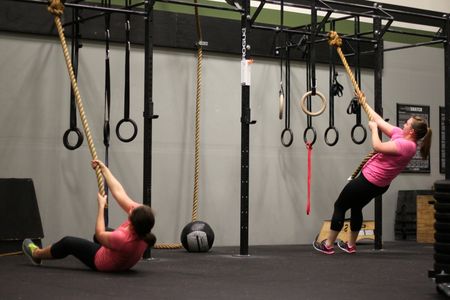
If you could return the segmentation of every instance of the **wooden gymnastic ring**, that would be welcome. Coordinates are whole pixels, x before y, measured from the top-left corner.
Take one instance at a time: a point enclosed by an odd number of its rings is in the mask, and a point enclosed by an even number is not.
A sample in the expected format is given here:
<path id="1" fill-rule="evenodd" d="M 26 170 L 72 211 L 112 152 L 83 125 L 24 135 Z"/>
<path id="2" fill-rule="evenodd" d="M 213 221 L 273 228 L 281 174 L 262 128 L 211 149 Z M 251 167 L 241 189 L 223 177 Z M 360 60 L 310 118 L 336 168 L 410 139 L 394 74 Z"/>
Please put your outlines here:
<path id="1" fill-rule="evenodd" d="M 284 93 L 280 88 L 279 95 L 279 119 L 281 120 L 283 119 L 284 103 Z"/>
<path id="2" fill-rule="evenodd" d="M 322 106 L 319 111 L 315 112 L 309 112 L 305 104 L 306 101 L 308 96 L 312 95 L 312 91 L 307 91 L 302 97 L 300 101 L 300 105 L 303 111 L 307 114 L 311 116 L 317 116 L 321 114 L 325 111 L 326 105 L 326 99 L 324 95 L 321 92 L 317 91 L 316 90 L 316 95 L 317 95 L 321 98 L 322 102 Z"/>

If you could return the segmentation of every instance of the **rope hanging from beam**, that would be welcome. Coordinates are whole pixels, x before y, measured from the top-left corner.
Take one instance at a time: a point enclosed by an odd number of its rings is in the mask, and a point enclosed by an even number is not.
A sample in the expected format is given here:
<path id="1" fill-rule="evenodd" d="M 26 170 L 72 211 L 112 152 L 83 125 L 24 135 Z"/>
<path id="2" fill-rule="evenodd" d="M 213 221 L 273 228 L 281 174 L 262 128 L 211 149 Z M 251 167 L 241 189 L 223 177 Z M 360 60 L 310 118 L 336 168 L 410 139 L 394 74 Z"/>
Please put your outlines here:
<path id="1" fill-rule="evenodd" d="M 366 98 L 364 94 L 360 89 L 353 73 L 341 49 L 342 45 L 342 40 L 339 36 L 337 32 L 331 30 L 328 35 L 328 41 L 329 45 L 335 47 L 339 56 L 350 79 L 354 88 L 359 103 L 366 113 L 369 120 L 373 120 L 373 116 L 370 110 L 370 106 L 367 103 Z M 362 168 L 371 157 L 377 152 L 371 151 L 363 160 L 351 176 L 351 179 L 353 179 L 358 175 Z"/>
<path id="2" fill-rule="evenodd" d="M 61 0 L 51 0 L 48 6 L 48 10 L 54 17 L 54 21 L 56 26 L 63 51 L 64 56 L 69 75 L 74 93 L 77 106 L 85 135 L 87 139 L 88 144 L 92 159 L 97 160 L 98 158 L 97 154 L 84 109 L 83 104 L 78 87 L 77 81 L 75 77 L 73 67 L 69 53 L 66 40 L 64 35 L 64 31 L 61 20 L 61 16 L 64 12 L 64 6 L 61 2 Z M 100 168 L 98 165 L 95 170 L 97 179 L 97 183 L 99 192 L 103 195 L 105 194 L 103 179 Z"/>
<path id="3" fill-rule="evenodd" d="M 203 47 L 203 39 L 199 14 L 198 10 L 198 6 L 195 6 L 196 28 L 198 41 L 197 45 L 196 84 L 196 100 L 195 123 L 195 133 L 194 175 L 193 199 L 192 206 L 192 222 L 196 222 L 198 218 L 199 196 L 199 185 L 200 163 L 200 119 L 202 75 Z M 183 247 L 181 243 L 171 243 L 165 244 L 157 244 L 153 247 L 156 249 L 178 249 Z M 194 0 L 194 4 L 198 4 L 198 0 Z"/>

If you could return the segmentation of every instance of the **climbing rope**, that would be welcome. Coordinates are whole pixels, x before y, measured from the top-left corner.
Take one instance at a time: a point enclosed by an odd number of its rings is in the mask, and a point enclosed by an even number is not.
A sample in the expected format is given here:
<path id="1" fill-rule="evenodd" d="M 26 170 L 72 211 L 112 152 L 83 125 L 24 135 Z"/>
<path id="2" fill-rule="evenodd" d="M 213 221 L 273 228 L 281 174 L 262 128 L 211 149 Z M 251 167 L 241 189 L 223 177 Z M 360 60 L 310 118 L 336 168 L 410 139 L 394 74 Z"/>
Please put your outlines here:
<path id="1" fill-rule="evenodd" d="M 62 47 L 65 60 L 74 93 L 77 106 L 79 112 L 85 135 L 86 136 L 90 152 L 93 160 L 97 160 L 98 159 L 92 136 L 89 127 L 82 101 L 78 87 L 77 81 L 75 77 L 72 63 L 64 34 L 64 31 L 61 20 L 61 16 L 64 12 L 64 6 L 61 2 L 61 0 L 49 0 L 48 11 L 54 16 L 54 20 L 56 27 L 58 31 L 59 37 Z M 99 192 L 103 195 L 105 194 L 103 179 L 99 165 L 95 170 L 96 171 L 97 183 Z"/>
<path id="2" fill-rule="evenodd" d="M 203 52 L 202 45 L 203 41 L 199 15 L 197 6 L 195 6 L 196 25 L 198 41 L 197 45 L 196 86 L 196 100 L 195 123 L 194 167 L 194 186 L 193 191 L 192 214 L 192 222 L 196 222 L 198 218 L 199 196 L 199 184 L 200 162 L 200 113 L 201 95 L 202 73 L 202 66 Z M 176 243 L 170 244 L 157 244 L 153 247 L 156 249 L 177 249 L 182 248 L 182 243 Z M 199 1 L 195 0 L 193 1 L 196 3 Z"/>
<path id="3" fill-rule="evenodd" d="M 373 116 L 369 108 L 371 107 L 367 104 L 365 95 L 360 89 L 352 71 L 341 49 L 342 45 L 342 40 L 339 36 L 337 32 L 331 30 L 328 35 L 328 41 L 329 45 L 335 47 L 340 58 L 349 76 L 353 86 L 360 105 L 363 108 L 367 115 L 369 120 L 373 120 Z M 368 160 L 377 152 L 371 151 L 363 160 L 358 167 L 353 173 L 350 178 L 352 179 L 356 177 Z"/>

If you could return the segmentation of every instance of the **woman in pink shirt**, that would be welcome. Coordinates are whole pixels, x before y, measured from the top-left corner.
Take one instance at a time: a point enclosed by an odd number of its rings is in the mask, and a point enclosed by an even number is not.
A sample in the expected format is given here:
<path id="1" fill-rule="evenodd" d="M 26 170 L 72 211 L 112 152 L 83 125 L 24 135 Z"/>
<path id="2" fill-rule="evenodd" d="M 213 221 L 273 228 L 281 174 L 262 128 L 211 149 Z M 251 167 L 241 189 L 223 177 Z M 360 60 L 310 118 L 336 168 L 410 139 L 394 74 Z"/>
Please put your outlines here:
<path id="1" fill-rule="evenodd" d="M 42 260 L 49 259 L 62 259 L 71 254 L 93 270 L 108 272 L 121 271 L 127 270 L 131 268 L 141 259 L 143 254 L 148 247 L 152 247 L 156 243 L 156 238 L 151 231 L 154 225 L 154 215 L 152 210 L 149 206 L 140 204 L 132 200 L 127 194 L 122 186 L 105 165 L 100 160 L 93 160 L 91 166 L 95 169 L 98 165 L 112 194 L 120 206 L 128 215 L 128 219 L 123 223 L 115 231 L 107 231 L 105 228 L 104 211 L 106 204 L 106 197 L 98 193 L 97 197 L 98 203 L 98 211 L 95 229 L 95 236 L 97 243 L 92 242 L 85 239 L 68 236 L 53 244 L 41 249 L 29 239 L 24 240 L 22 247 L 24 252 L 30 259 L 33 264 L 40 265 Z"/>
<path id="2" fill-rule="evenodd" d="M 315 241 L 312 247 L 321 252 L 327 254 L 334 254 L 333 246 L 339 233 L 343 227 L 346 210 L 351 210 L 350 226 L 351 231 L 349 237 L 348 242 L 339 241 L 337 246 L 347 253 L 352 253 L 356 252 L 356 241 L 363 222 L 362 208 L 366 205 L 375 197 L 380 195 L 387 191 L 391 182 L 407 165 L 416 153 L 417 144 L 421 139 L 420 151 L 421 155 L 424 159 L 428 157 L 430 149 L 432 132 L 425 120 L 417 116 L 413 116 L 406 121 L 402 129 L 394 126 L 390 124 L 369 107 L 373 120 L 369 122 L 369 127 L 371 131 L 371 139 L 373 148 L 376 154 L 365 163 L 359 176 L 349 182 L 344 188 L 335 203 L 329 233 L 327 239 L 320 241 Z M 382 142 L 378 134 L 378 129 L 390 138 L 390 141 Z"/>

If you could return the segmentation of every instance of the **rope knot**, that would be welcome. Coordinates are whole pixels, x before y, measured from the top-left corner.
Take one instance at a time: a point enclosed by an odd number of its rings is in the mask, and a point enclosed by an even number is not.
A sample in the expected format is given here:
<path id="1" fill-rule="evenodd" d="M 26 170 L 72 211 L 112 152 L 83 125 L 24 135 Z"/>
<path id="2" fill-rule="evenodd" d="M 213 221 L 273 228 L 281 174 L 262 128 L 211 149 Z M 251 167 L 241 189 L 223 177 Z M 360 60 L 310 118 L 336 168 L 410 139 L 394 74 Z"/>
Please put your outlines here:
<path id="1" fill-rule="evenodd" d="M 60 1 L 62 0 L 49 0 L 48 3 L 48 7 L 47 9 L 52 15 L 57 16 L 61 16 L 64 12 L 64 4 Z"/>
<path id="2" fill-rule="evenodd" d="M 331 46 L 337 47 L 341 47 L 342 45 L 342 39 L 341 39 L 336 31 L 330 31 L 328 34 L 328 44 Z"/>

